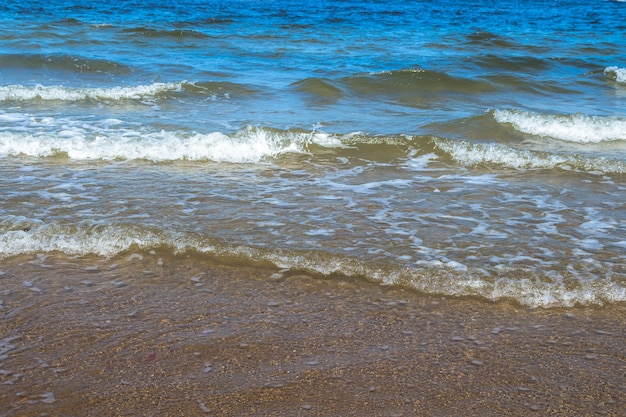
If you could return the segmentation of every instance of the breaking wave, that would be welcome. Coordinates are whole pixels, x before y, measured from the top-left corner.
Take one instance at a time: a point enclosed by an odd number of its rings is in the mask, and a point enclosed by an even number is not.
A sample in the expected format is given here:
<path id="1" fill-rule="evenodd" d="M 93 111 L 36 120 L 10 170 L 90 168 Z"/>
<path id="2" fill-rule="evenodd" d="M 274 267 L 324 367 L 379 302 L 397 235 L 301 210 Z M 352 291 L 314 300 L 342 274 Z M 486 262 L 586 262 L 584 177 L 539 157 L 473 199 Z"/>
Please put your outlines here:
<path id="1" fill-rule="evenodd" d="M 496 143 L 475 143 L 464 141 L 434 138 L 435 147 L 443 151 L 458 163 L 468 166 L 495 165 L 515 169 L 553 169 L 558 168 L 566 170 L 596 171 L 621 174 L 626 173 L 626 162 L 599 157 L 591 157 L 579 155 L 562 155 L 546 152 L 542 152 L 516 148 Z"/>
<path id="2" fill-rule="evenodd" d="M 595 143 L 622 140 L 626 140 L 626 118 L 612 117 L 592 116 L 580 114 L 560 115 L 543 114 L 517 110 L 495 110 L 493 116 L 498 123 L 512 125 L 515 130 L 526 134 L 544 137 L 550 137 L 563 141 L 579 143 Z"/>
<path id="3" fill-rule="evenodd" d="M 199 82 L 195 83 L 184 81 L 178 82 L 167 82 L 133 86 L 118 86 L 106 88 L 77 88 L 62 86 L 50 86 L 36 85 L 32 86 L 16 85 L 0 86 L 0 101 L 30 101 L 34 100 L 45 101 L 62 101 L 67 102 L 88 101 L 109 102 L 135 100 L 140 101 L 152 101 L 157 98 L 163 97 L 167 98 L 175 94 L 184 93 L 205 96 L 221 94 L 228 95 L 232 93 L 244 94 L 253 93 L 254 90 L 244 86 L 226 82 Z"/>
<path id="4" fill-rule="evenodd" d="M 605 68 L 604 73 L 606 76 L 618 82 L 619 83 L 626 83 L 626 68 L 622 68 L 615 66 L 612 66 Z"/>
<path id="5" fill-rule="evenodd" d="M 23 155 L 37 157 L 65 156 L 73 160 L 146 160 L 157 162 L 184 160 L 191 161 L 208 161 L 242 163 L 260 162 L 267 158 L 287 153 L 308 153 L 308 145 L 333 146 L 341 144 L 331 136 L 321 133 L 297 131 L 278 131 L 273 129 L 249 127 L 228 135 L 220 132 L 206 133 L 189 133 L 174 131 L 144 132 L 131 129 L 107 129 L 106 123 L 115 124 L 117 120 L 106 120 L 100 128 L 85 131 L 83 126 L 65 127 L 57 132 L 44 132 L 39 134 L 20 132 L 0 132 L 0 155 L 11 156 Z"/>
<path id="6" fill-rule="evenodd" d="M 563 276 L 552 274 L 549 279 L 535 280 L 527 277 L 539 273 L 535 270 L 507 268 L 499 273 L 486 273 L 482 269 L 460 267 L 454 262 L 427 262 L 414 268 L 401 267 L 394 265 L 370 265 L 354 258 L 333 255 L 322 251 L 304 252 L 289 250 L 256 248 L 251 246 L 229 245 L 220 240 L 214 240 L 195 234 L 158 230 L 143 229 L 138 226 L 104 226 L 82 223 L 70 226 L 35 223 L 29 223 L 25 218 L 10 222 L 5 219 L 0 225 L 0 260 L 20 255 L 60 252 L 70 256 L 96 255 L 111 258 L 152 253 L 156 250 L 163 254 L 207 256 L 214 260 L 245 265 L 273 266 L 282 270 L 296 270 L 326 276 L 354 276 L 394 285 L 404 285 L 426 293 L 454 296 L 475 296 L 490 300 L 512 300 L 531 307 L 567 307 L 577 305 L 600 305 L 626 302 L 626 289 L 613 281 L 591 281 L 574 276 Z"/>
<path id="7" fill-rule="evenodd" d="M 9 126 L 0 132 L 0 157 L 14 157 L 25 156 L 38 158 L 63 157 L 75 161 L 96 160 L 117 161 L 145 160 L 154 162 L 199 161 L 242 163 L 262 163 L 285 154 L 304 154 L 326 158 L 330 149 L 336 158 L 356 157 L 362 163 L 380 161 L 386 157 L 388 162 L 403 161 L 415 151 L 422 153 L 441 152 L 457 163 L 467 166 L 493 165 L 513 169 L 561 169 L 626 174 L 626 161 L 610 157 L 536 150 L 510 146 L 495 142 L 480 143 L 433 136 L 373 136 L 360 133 L 338 134 L 301 130 L 287 130 L 250 126 L 228 134 L 218 131 L 207 133 L 190 132 L 179 130 L 152 130 L 148 127 L 130 125 L 118 119 L 85 122 L 67 118 L 38 118 L 21 113 L 0 113 L 0 123 Z"/>
<path id="8" fill-rule="evenodd" d="M 177 83 L 156 83 L 149 85 L 126 87 L 98 88 L 74 88 L 59 86 L 46 86 L 38 85 L 32 86 L 12 85 L 0 87 L 0 101 L 19 101 L 36 100 L 49 101 L 53 100 L 64 101 L 101 100 L 139 100 L 169 91 L 180 91 L 183 87 L 183 82 Z"/>

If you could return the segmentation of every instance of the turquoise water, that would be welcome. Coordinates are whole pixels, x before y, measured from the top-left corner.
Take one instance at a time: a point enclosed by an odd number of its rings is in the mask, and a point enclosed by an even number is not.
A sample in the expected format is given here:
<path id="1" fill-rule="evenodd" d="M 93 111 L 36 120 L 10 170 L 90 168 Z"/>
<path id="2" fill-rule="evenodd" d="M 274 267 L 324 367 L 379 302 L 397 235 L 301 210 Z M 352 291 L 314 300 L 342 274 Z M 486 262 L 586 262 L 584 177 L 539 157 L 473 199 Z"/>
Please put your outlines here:
<path id="1" fill-rule="evenodd" d="M 626 302 L 626 110 L 626 2 L 551 2 L 534 0 L 486 2 L 241 1 L 137 2 L 9 2 L 0 7 L 0 260 L 10 262 L 15 256 L 59 253 L 83 257 L 113 257 L 156 250 L 234 262 L 270 264 L 281 270 L 304 270 L 329 276 L 350 275 L 409 286 L 430 293 L 513 300 L 533 307 Z"/>

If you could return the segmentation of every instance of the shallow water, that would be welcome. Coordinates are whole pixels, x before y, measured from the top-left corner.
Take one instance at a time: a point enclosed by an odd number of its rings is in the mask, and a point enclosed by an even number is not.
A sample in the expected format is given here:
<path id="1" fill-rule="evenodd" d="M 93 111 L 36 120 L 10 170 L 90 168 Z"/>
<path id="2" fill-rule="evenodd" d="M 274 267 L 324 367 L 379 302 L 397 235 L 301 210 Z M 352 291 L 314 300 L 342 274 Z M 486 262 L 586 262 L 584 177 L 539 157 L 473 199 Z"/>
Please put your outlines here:
<path id="1" fill-rule="evenodd" d="M 626 167 L 626 55 L 624 2 L 552 2 L 460 2 L 241 2 L 145 3 L 109 2 L 106 7 L 82 1 L 21 5 L 11 1 L 0 9 L 0 184 L 0 259 L 62 251 L 66 255 L 103 258 L 160 250 L 241 265 L 260 265 L 332 276 L 344 275 L 406 285 L 431 294 L 476 296 L 492 300 L 512 300 L 531 306 L 607 305 L 626 301 L 626 212 L 623 201 Z"/>

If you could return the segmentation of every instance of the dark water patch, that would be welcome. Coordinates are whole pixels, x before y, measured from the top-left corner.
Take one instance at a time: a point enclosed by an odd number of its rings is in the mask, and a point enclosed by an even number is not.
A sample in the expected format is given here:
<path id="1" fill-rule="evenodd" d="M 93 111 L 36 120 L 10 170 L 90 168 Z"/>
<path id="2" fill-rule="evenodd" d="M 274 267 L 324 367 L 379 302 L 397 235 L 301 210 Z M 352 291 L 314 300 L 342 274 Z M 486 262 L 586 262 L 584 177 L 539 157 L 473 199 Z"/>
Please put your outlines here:
<path id="1" fill-rule="evenodd" d="M 210 38 L 210 36 L 196 30 L 186 29 L 157 29 L 146 27 L 136 27 L 122 30 L 123 34 L 139 37 L 153 39 L 172 39 L 176 40 L 195 39 L 205 39 Z"/>
<path id="2" fill-rule="evenodd" d="M 344 96 L 344 92 L 330 80 L 326 79 L 312 77 L 291 84 L 292 88 L 300 92 L 307 94 L 310 98 L 324 102 L 328 102 L 338 100 Z"/>
<path id="3" fill-rule="evenodd" d="M 299 23 L 290 23 L 288 24 L 284 24 L 280 26 L 281 29 L 286 30 L 291 30 L 310 29 L 315 27 L 315 25 L 313 24 Z"/>
<path id="4" fill-rule="evenodd" d="M 488 82 L 484 80 L 453 76 L 443 72 L 426 70 L 418 68 L 357 75 L 341 79 L 339 83 L 346 91 L 360 99 L 377 100 L 414 108 L 429 110 L 436 108 L 444 108 L 451 111 L 458 101 L 464 102 L 469 99 L 476 103 L 486 98 L 489 94 L 498 90 Z"/>
<path id="5" fill-rule="evenodd" d="M 88 12 L 96 10 L 96 5 L 94 4 L 74 4 L 72 5 L 68 5 L 64 7 L 64 10 L 68 12 Z"/>
<path id="6" fill-rule="evenodd" d="M 581 74 L 585 74 L 585 73 L 598 70 L 601 72 L 604 68 L 604 66 L 600 66 L 592 59 L 577 57 L 566 57 L 562 56 L 554 57 L 554 56 L 549 58 L 549 61 L 559 72 L 564 70 L 571 71 L 580 71 Z M 593 56 L 595 54 L 589 54 Z"/>
<path id="7" fill-rule="evenodd" d="M 84 23 L 80 20 L 76 18 L 71 17 L 67 17 L 62 19 L 57 22 L 54 23 L 57 24 L 65 26 L 82 26 Z"/>
<path id="8" fill-rule="evenodd" d="M 516 43 L 497 34 L 485 31 L 486 32 L 475 32 L 465 36 L 465 44 L 472 46 L 492 47 L 499 48 L 510 48 L 516 46 Z"/>
<path id="9" fill-rule="evenodd" d="M 496 121 L 492 112 L 485 112 L 484 114 L 429 124 L 423 128 L 430 131 L 437 136 L 461 140 L 484 141 L 496 141 L 505 143 L 518 142 L 522 140 L 522 135 L 513 129 Z"/>
<path id="10" fill-rule="evenodd" d="M 550 61 L 536 57 L 524 56 L 506 56 L 490 54 L 483 56 L 471 60 L 479 67 L 495 71 L 511 71 L 516 72 L 541 71 L 549 69 L 552 65 Z"/>
<path id="11" fill-rule="evenodd" d="M 367 97 L 378 96 L 395 99 L 405 104 L 418 106 L 422 105 L 426 106 L 433 102 L 449 100 L 453 95 L 472 95 L 488 93 L 495 90 L 487 81 L 452 76 L 442 72 L 428 70 L 416 68 L 353 76 L 340 80 L 350 91 L 358 95 Z"/>
<path id="12" fill-rule="evenodd" d="M 446 50 L 466 51 L 470 50 L 477 53 L 467 54 L 463 54 L 467 56 L 496 55 L 501 55 L 500 50 L 503 54 L 510 55 L 517 54 L 520 56 L 542 56 L 549 55 L 552 50 L 550 47 L 542 43 L 525 43 L 523 38 L 500 40 L 494 40 L 494 43 L 502 45 L 491 45 L 487 36 L 483 41 L 476 40 L 479 38 L 470 36 L 470 38 L 477 38 L 472 41 L 468 41 L 467 37 L 460 33 L 453 33 L 455 34 L 446 35 L 434 41 L 426 43 L 427 48 Z"/>
<path id="13" fill-rule="evenodd" d="M 325 21 L 328 23 L 336 24 L 345 23 L 347 22 L 347 19 L 341 17 L 333 16 L 334 17 L 330 17 Z"/>
<path id="14" fill-rule="evenodd" d="M 337 163 L 335 158 L 347 159 L 352 166 L 368 165 L 372 163 L 388 164 L 392 165 L 400 160 L 405 159 L 413 150 L 418 149 L 422 152 L 428 152 L 434 149 L 430 136 L 388 135 L 371 135 L 358 133 L 360 134 L 338 135 L 334 138 L 341 142 L 341 146 L 330 147 L 311 142 L 306 149 L 312 154 L 315 161 L 321 161 L 330 157 L 333 164 Z"/>
<path id="15" fill-rule="evenodd" d="M 551 95 L 555 94 L 574 95 L 580 94 L 578 91 L 564 87 L 559 80 L 546 80 L 535 77 L 529 74 L 518 74 L 509 73 L 503 74 L 487 75 L 481 78 L 488 81 L 493 85 L 504 92 L 509 91 L 514 91 L 524 93 L 529 93 L 535 95 Z"/>
<path id="16" fill-rule="evenodd" d="M 260 91 L 253 87 L 237 83 L 227 82 L 203 81 L 205 82 L 183 83 L 183 91 L 189 93 L 196 95 L 206 95 L 213 96 L 211 95 L 246 96 L 254 95 Z"/>
<path id="17" fill-rule="evenodd" d="M 620 46 L 612 42 L 601 42 L 591 45 L 584 45 L 577 48 L 578 53 L 583 56 L 614 56 L 620 54 Z"/>
<path id="18" fill-rule="evenodd" d="M 133 72 L 132 68 L 119 62 L 103 59 L 93 59 L 81 56 L 61 54 L 59 55 L 35 54 L 7 54 L 5 55 L 0 55 L 0 67 L 7 68 L 12 68 L 28 70 L 41 69 L 82 73 L 101 73 L 128 74 Z"/>
<path id="19" fill-rule="evenodd" d="M 207 25 L 227 25 L 235 22 L 235 19 L 223 17 L 209 17 L 201 16 L 196 19 L 192 20 L 186 20 L 173 23 L 174 26 L 178 28 L 189 27 L 195 27 Z"/>

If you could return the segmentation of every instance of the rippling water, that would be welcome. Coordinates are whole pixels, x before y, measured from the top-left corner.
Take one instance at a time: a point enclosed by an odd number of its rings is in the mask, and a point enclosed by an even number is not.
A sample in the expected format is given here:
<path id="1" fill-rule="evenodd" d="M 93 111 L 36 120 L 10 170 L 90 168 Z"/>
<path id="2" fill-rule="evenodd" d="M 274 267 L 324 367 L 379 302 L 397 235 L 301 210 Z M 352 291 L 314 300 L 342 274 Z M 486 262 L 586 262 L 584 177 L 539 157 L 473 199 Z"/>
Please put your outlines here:
<path id="1" fill-rule="evenodd" d="M 204 1 L 186 2 L 107 2 L 106 6 L 83 1 L 7 3 L 0 8 L 0 256 L 4 263 L 19 255 L 59 252 L 88 259 L 154 251 L 331 275 L 351 275 L 408 286 L 430 293 L 513 300 L 531 306 L 624 303 L 626 294 L 626 3 L 613 1 L 381 2 L 343 1 L 308 2 Z"/>

